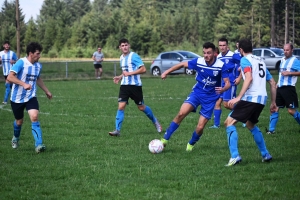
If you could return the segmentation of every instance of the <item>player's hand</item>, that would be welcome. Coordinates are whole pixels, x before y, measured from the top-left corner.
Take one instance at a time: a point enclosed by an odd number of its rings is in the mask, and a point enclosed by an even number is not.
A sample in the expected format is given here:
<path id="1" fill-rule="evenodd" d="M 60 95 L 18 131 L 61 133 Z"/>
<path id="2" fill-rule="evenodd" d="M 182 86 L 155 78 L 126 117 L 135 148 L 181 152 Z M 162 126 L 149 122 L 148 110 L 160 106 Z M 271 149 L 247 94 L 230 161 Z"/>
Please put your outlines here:
<path id="1" fill-rule="evenodd" d="M 33 87 L 29 84 L 25 83 L 23 86 L 25 90 L 31 90 L 32 88 Z"/>
<path id="2" fill-rule="evenodd" d="M 222 87 L 215 87 L 215 90 L 217 94 L 219 94 L 223 92 L 222 88 L 223 89 Z"/>
<path id="3" fill-rule="evenodd" d="M 117 84 L 118 84 L 118 83 L 120 79 L 120 77 L 119 76 L 115 76 L 113 79 L 114 83 Z"/>
<path id="4" fill-rule="evenodd" d="M 281 75 L 285 76 L 289 76 L 290 74 L 290 72 L 288 71 L 283 71 L 282 70 Z"/>
<path id="5" fill-rule="evenodd" d="M 52 99 L 52 94 L 48 91 L 47 93 L 46 91 L 46 95 L 48 99 Z"/>
<path id="6" fill-rule="evenodd" d="M 234 84 L 237 85 L 240 83 L 241 79 L 242 78 L 237 78 L 234 80 Z"/>
<path id="7" fill-rule="evenodd" d="M 277 111 L 277 108 L 276 103 L 271 103 L 270 108 L 270 112 L 273 113 Z"/>
<path id="8" fill-rule="evenodd" d="M 123 71 L 122 74 L 126 77 L 130 75 L 130 73 L 126 71 Z"/>
<path id="9" fill-rule="evenodd" d="M 10 64 L 14 64 L 16 62 L 14 60 L 10 60 Z"/>
<path id="10" fill-rule="evenodd" d="M 163 79 L 163 80 L 167 78 L 167 73 L 163 73 L 162 75 L 161 73 L 161 79 Z"/>
<path id="11" fill-rule="evenodd" d="M 237 98 L 234 98 L 228 101 L 228 105 L 232 108 L 241 100 Z"/>

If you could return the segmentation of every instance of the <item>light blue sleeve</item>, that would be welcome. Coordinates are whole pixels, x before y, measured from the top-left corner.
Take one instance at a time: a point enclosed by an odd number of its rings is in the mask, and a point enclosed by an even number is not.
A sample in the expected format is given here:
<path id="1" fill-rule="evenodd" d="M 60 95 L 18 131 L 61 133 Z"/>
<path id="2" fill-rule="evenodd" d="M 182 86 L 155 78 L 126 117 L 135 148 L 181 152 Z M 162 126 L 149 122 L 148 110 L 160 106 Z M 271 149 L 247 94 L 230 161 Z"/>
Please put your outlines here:
<path id="1" fill-rule="evenodd" d="M 12 71 L 16 73 L 17 74 L 21 71 L 23 70 L 24 61 L 22 60 L 18 60 L 12 67 L 10 71 Z"/>
<path id="2" fill-rule="evenodd" d="M 292 70 L 299 72 L 300 70 L 300 63 L 299 59 L 295 59 L 293 65 L 292 66 Z"/>
<path id="3" fill-rule="evenodd" d="M 273 78 L 268 69 L 266 69 L 266 80 L 268 81 L 272 79 Z"/>
<path id="4" fill-rule="evenodd" d="M 251 68 L 252 66 L 252 65 L 248 59 L 244 57 L 242 57 L 240 61 L 240 65 L 243 71 L 246 67 L 250 66 Z"/>
<path id="5" fill-rule="evenodd" d="M 132 56 L 132 59 L 133 63 L 137 68 L 137 69 L 145 64 L 143 62 L 142 60 L 138 54 L 134 53 Z"/>
<path id="6" fill-rule="evenodd" d="M 13 54 L 12 59 L 16 61 L 17 59 L 18 61 L 18 58 L 16 54 L 16 53 L 13 52 Z"/>

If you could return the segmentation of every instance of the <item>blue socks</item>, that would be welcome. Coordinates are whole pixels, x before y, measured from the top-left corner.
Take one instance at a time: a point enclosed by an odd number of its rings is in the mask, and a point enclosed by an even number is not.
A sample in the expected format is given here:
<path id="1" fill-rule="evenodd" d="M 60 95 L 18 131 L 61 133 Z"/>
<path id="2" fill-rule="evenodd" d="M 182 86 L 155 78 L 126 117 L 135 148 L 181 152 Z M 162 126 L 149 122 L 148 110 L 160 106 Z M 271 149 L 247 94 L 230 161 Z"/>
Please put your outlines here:
<path id="1" fill-rule="evenodd" d="M 16 122 L 15 120 L 13 124 L 14 130 L 14 135 L 17 139 L 18 138 L 20 137 L 21 127 L 22 126 L 18 126 L 16 123 Z"/>
<path id="2" fill-rule="evenodd" d="M 121 129 L 122 123 L 124 119 L 124 110 L 118 110 L 116 116 L 115 127 L 116 125 L 116 130 L 120 131 Z"/>
<path id="3" fill-rule="evenodd" d="M 266 147 L 263 136 L 261 132 L 257 126 L 253 126 L 255 127 L 251 130 L 250 130 L 253 136 L 255 143 L 256 141 L 257 146 L 260 151 L 262 156 L 267 155 L 265 154 L 269 153 L 267 149 L 266 148 Z"/>
<path id="4" fill-rule="evenodd" d="M 35 140 L 35 147 L 36 147 L 41 144 L 42 144 L 42 132 L 40 127 L 40 123 L 38 121 L 36 122 L 32 122 L 32 134 Z"/>
<path id="5" fill-rule="evenodd" d="M 176 124 L 176 123 L 172 121 L 165 133 L 164 138 L 164 139 L 169 140 L 172 134 L 176 131 L 179 126 L 179 124 Z"/>
<path id="6" fill-rule="evenodd" d="M 143 111 L 146 115 L 152 122 L 153 123 L 157 122 L 156 121 L 156 118 L 155 118 L 151 109 L 149 108 L 151 107 L 145 106 L 145 110 Z"/>
<path id="7" fill-rule="evenodd" d="M 197 131 L 194 131 L 192 137 L 189 142 L 190 145 L 194 145 L 200 138 L 202 135 L 203 134 L 199 135 L 195 132 Z"/>
<path id="8" fill-rule="evenodd" d="M 239 155 L 238 148 L 238 136 L 237 131 L 235 126 L 229 126 L 226 128 L 228 144 L 231 156 L 231 158 L 235 158 Z"/>
<path id="9" fill-rule="evenodd" d="M 220 126 L 220 121 L 222 110 L 216 110 L 215 108 L 214 113 L 214 125 L 219 126 Z"/>
<path id="10" fill-rule="evenodd" d="M 277 121 L 278 123 L 278 119 L 279 113 L 277 112 L 275 112 L 271 114 L 269 124 L 269 131 L 274 131 L 276 127 Z"/>
<path id="11" fill-rule="evenodd" d="M 299 125 L 300 123 L 300 113 L 297 111 L 296 111 L 293 116 L 294 118 L 298 123 Z"/>
<path id="12" fill-rule="evenodd" d="M 5 83 L 5 86 L 6 90 L 5 88 L 4 102 L 7 102 L 8 100 L 9 95 L 11 90 L 11 84 L 7 83 Z"/>

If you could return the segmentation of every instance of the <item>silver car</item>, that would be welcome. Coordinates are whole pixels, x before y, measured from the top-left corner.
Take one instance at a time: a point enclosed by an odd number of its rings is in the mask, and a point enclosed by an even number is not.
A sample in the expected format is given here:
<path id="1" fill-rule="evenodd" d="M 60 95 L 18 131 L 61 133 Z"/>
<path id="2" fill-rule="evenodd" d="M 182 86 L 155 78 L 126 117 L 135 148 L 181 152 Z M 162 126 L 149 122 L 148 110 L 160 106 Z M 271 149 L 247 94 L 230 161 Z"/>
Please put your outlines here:
<path id="1" fill-rule="evenodd" d="M 275 69 L 278 70 L 280 65 L 281 58 L 284 57 L 284 53 L 283 49 L 277 48 L 254 48 L 252 54 L 262 58 L 263 59 L 265 63 L 267 68 L 271 70 L 271 69 Z"/>
<path id="2" fill-rule="evenodd" d="M 162 74 L 162 73 L 176 64 L 194 59 L 195 58 L 197 58 L 202 57 L 194 53 L 189 51 L 185 51 L 177 50 L 178 51 L 173 51 L 163 52 L 158 55 L 152 63 L 150 67 L 151 74 L 154 76 L 158 76 Z M 176 74 L 183 73 L 189 75 L 195 74 L 194 73 L 194 71 L 186 68 L 182 68 L 173 72 L 172 73 L 172 74 Z"/>

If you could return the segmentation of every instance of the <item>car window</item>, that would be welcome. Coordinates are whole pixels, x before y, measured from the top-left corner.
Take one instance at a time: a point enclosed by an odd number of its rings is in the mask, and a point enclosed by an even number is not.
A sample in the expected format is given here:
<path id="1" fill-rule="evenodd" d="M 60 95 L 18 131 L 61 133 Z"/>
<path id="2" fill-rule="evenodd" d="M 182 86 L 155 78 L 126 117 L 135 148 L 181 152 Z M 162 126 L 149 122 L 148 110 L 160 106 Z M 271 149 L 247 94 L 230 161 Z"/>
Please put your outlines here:
<path id="1" fill-rule="evenodd" d="M 272 52 L 268 50 L 264 50 L 264 56 L 267 57 L 275 57 L 275 56 Z"/>
<path id="2" fill-rule="evenodd" d="M 161 55 L 161 59 L 170 59 L 170 53 L 166 53 Z"/>
<path id="3" fill-rule="evenodd" d="M 293 52 L 294 55 L 296 55 L 300 56 L 300 49 L 294 49 Z"/>
<path id="4" fill-rule="evenodd" d="M 179 52 L 180 54 L 184 56 L 184 58 L 198 58 L 199 56 L 193 53 L 189 52 Z"/>
<path id="5" fill-rule="evenodd" d="M 178 54 L 174 53 L 170 53 L 170 59 L 172 59 L 177 60 L 178 58 L 182 59 L 182 57 Z"/>
<path id="6" fill-rule="evenodd" d="M 284 56 L 284 52 L 283 49 L 278 48 L 276 49 L 272 49 L 274 53 L 278 55 L 279 56 Z"/>
<path id="7" fill-rule="evenodd" d="M 261 51 L 263 50 L 253 50 L 252 54 L 253 52 L 253 55 L 255 55 L 260 57 L 261 55 Z"/>

